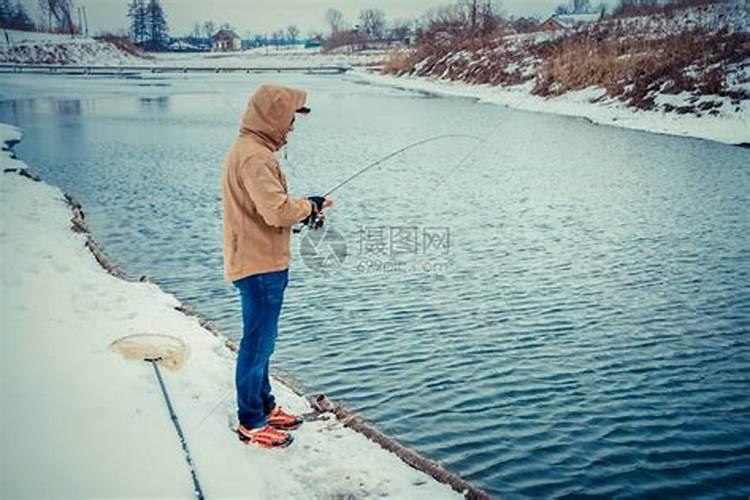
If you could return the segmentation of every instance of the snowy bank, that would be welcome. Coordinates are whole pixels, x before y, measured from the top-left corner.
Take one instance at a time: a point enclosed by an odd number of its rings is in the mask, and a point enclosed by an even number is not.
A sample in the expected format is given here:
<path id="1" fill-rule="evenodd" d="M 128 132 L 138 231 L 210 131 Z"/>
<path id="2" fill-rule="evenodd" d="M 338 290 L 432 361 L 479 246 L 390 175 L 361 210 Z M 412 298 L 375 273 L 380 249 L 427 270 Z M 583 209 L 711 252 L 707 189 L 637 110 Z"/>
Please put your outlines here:
<path id="1" fill-rule="evenodd" d="M 279 47 L 264 47 L 228 52 L 196 52 L 190 53 L 164 52 L 141 54 L 149 58 L 138 57 L 120 47 L 112 40 L 87 37 L 11 30 L 4 30 L 0 35 L 0 63 L 32 65 L 71 65 L 113 67 L 130 66 L 185 68 L 212 68 L 227 69 L 243 67 L 288 68 L 331 66 L 347 67 L 354 66 L 366 66 L 382 64 L 386 54 L 383 50 L 323 52 L 318 48 L 305 48 L 301 46 Z"/>
<path id="2" fill-rule="evenodd" d="M 442 95 L 465 97 L 527 111 L 548 113 L 585 118 L 595 123 L 666 134 L 706 139 L 731 144 L 750 144 L 750 110 L 746 109 L 746 101 L 738 112 L 717 116 L 707 115 L 679 114 L 661 111 L 637 110 L 616 99 L 606 98 L 605 90 L 594 87 L 582 91 L 570 92 L 557 97 L 547 98 L 531 94 L 532 83 L 508 87 L 485 85 L 474 85 L 461 82 L 421 77 L 384 75 L 373 71 L 357 70 L 352 75 L 368 83 L 390 86 Z"/>
<path id="3" fill-rule="evenodd" d="M 322 52 L 317 48 L 304 48 L 294 47 L 286 48 L 262 47 L 233 52 L 172 53 L 158 53 L 154 54 L 153 64 L 159 66 L 182 67 L 205 67 L 216 68 L 261 67 L 282 68 L 331 66 L 350 67 L 360 67 L 381 64 L 385 56 L 385 51 L 367 51 L 348 53 L 330 53 Z"/>
<path id="4" fill-rule="evenodd" d="M 0 193 L 3 220 L 0 236 L 2 304 L 0 308 L 2 381 L 0 495 L 4 498 L 105 497 L 159 497 L 188 498 L 193 495 L 193 482 L 150 364 L 126 360 L 108 349 L 113 340 L 134 333 L 156 333 L 177 336 L 190 346 L 190 357 L 181 370 L 163 373 L 172 402 L 179 417 L 206 497 L 279 498 L 349 498 L 378 495 L 393 498 L 461 498 L 451 488 L 408 466 L 396 457 L 326 413 L 295 431 L 295 443 L 286 450 L 268 450 L 242 445 L 228 428 L 227 418 L 233 411 L 233 354 L 224 347 L 224 341 L 206 330 L 197 318 L 181 313 L 179 302 L 154 284 L 121 280 L 99 266 L 86 246 L 88 235 L 71 230 L 71 212 L 60 189 L 11 173 L 26 166 L 7 151 L 0 154 Z M 274 389 L 282 404 L 296 412 L 310 413 L 310 405 L 286 386 L 274 380 Z M 19 140 L 20 130 L 0 124 L 0 141 Z"/>
<path id="5" fill-rule="evenodd" d="M 735 144 L 750 142 L 750 17 L 746 0 L 701 2 L 699 6 L 674 5 L 652 6 L 653 14 L 634 17 L 608 16 L 567 30 L 533 32 L 508 35 L 502 27 L 492 33 L 477 37 L 437 22 L 428 24 L 416 48 L 392 53 L 384 62 L 383 73 L 421 78 L 428 81 L 381 79 L 403 87 L 474 97 L 526 110 L 584 117 L 595 122 L 662 133 L 702 138 Z"/>
<path id="6" fill-rule="evenodd" d="M 130 65 L 144 65 L 148 60 L 133 55 L 121 49 L 111 42 L 78 35 L 77 36 L 10 30 L 3 30 L 0 34 L 0 63 L 59 65 L 98 65 L 107 66 Z"/>

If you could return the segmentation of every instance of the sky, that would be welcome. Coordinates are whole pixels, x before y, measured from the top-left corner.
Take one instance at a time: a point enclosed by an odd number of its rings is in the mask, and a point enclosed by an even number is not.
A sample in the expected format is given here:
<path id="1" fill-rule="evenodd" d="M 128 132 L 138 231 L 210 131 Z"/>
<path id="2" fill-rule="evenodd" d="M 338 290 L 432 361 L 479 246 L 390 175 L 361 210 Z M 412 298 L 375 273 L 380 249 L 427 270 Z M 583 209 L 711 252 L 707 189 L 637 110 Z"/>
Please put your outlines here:
<path id="1" fill-rule="evenodd" d="M 251 34 L 270 33 L 294 24 L 300 28 L 303 35 L 313 30 L 323 31 L 325 26 L 324 15 L 327 8 L 335 8 L 341 11 L 350 23 L 354 24 L 360 10 L 366 8 L 378 8 L 385 12 L 388 19 L 418 17 L 433 8 L 449 4 L 451 0 L 161 0 L 172 36 L 189 34 L 195 22 L 211 19 L 218 25 L 228 21 L 242 37 Z M 126 11 L 129 0 L 73 0 L 75 7 L 86 6 L 90 34 L 96 34 L 101 31 L 116 31 L 125 29 L 127 25 Z M 551 14 L 555 6 L 565 0 L 495 0 L 502 8 L 505 13 L 517 16 L 535 15 L 542 18 Z M 37 0 L 23 0 L 23 4 L 30 6 L 34 16 L 38 15 Z M 600 1 L 591 1 L 595 6 Z"/>

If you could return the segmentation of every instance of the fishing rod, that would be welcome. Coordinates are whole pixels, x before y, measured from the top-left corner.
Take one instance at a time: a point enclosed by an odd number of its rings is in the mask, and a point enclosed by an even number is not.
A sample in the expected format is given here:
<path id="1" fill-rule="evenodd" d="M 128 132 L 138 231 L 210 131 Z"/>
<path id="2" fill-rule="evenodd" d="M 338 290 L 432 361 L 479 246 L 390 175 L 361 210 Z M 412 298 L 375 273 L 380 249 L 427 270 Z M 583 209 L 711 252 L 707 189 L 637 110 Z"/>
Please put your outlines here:
<path id="1" fill-rule="evenodd" d="M 479 137 L 468 134 L 443 134 L 418 141 L 410 144 L 395 151 L 364 167 L 325 193 L 322 197 L 327 197 L 356 178 L 373 168 L 398 155 L 406 151 L 427 143 L 450 138 L 469 138 L 479 141 L 483 140 Z"/>
<path id="2" fill-rule="evenodd" d="M 462 138 L 471 139 L 482 142 L 483 139 L 474 135 L 466 134 L 442 134 L 417 141 L 407 145 L 384 156 L 360 169 L 353 174 L 324 193 L 323 197 L 326 198 L 336 191 L 368 171 L 384 163 L 388 160 L 412 149 L 428 143 L 451 138 Z M 316 228 L 323 215 L 322 210 L 314 215 L 311 222 L 306 226 L 302 227 Z M 293 233 L 300 233 L 303 228 L 294 228 Z"/>

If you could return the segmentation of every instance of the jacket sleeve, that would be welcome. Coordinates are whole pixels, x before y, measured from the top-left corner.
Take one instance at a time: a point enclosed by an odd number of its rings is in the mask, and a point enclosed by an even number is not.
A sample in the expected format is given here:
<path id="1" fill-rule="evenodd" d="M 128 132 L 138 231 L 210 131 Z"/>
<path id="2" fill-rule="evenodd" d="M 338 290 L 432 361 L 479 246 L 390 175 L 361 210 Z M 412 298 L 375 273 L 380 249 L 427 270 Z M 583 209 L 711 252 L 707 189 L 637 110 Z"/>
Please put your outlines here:
<path id="1" fill-rule="evenodd" d="M 246 162 L 240 173 L 245 189 L 256 206 L 259 213 L 268 225 L 279 227 L 289 227 L 306 218 L 313 211 L 312 202 L 305 198 L 290 198 L 275 171 L 278 167 L 273 162 L 255 159 Z"/>

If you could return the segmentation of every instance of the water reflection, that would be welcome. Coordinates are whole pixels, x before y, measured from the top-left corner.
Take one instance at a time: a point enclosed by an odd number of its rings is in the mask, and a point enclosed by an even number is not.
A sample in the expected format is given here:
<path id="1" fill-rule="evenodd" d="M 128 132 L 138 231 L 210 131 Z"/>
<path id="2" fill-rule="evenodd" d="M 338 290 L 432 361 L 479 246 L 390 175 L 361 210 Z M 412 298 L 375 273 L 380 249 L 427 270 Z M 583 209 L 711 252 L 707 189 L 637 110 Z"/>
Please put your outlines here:
<path id="1" fill-rule="evenodd" d="M 82 101 L 79 99 L 57 99 L 52 101 L 55 108 L 55 112 L 59 115 L 82 115 Z"/>
<path id="2" fill-rule="evenodd" d="M 156 97 L 140 97 L 139 100 L 140 108 L 147 112 L 157 112 L 159 113 L 163 112 L 168 111 L 169 107 L 169 96 L 158 96 Z"/>

